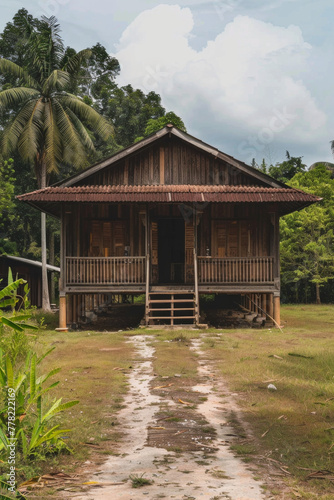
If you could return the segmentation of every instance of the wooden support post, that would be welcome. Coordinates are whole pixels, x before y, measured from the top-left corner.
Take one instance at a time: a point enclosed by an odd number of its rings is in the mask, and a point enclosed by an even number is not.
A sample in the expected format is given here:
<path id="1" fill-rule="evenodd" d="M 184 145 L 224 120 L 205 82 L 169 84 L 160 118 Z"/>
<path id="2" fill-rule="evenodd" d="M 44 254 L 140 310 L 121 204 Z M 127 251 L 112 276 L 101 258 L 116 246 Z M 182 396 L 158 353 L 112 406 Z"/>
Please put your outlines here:
<path id="1" fill-rule="evenodd" d="M 274 311 L 273 302 L 273 294 L 269 294 L 269 298 L 268 311 L 268 315 L 271 317 L 269 318 L 273 318 Z"/>
<path id="2" fill-rule="evenodd" d="M 149 323 L 150 303 L 149 297 L 150 287 L 150 226 L 149 207 L 150 206 L 146 205 L 145 234 L 145 242 L 146 264 L 146 296 L 145 319 L 145 323 L 147 327 Z"/>
<path id="3" fill-rule="evenodd" d="M 66 296 L 65 294 L 61 294 L 59 298 L 59 328 L 56 329 L 56 331 L 68 331 L 66 317 Z"/>
<path id="4" fill-rule="evenodd" d="M 195 306 L 194 310 L 195 316 L 195 321 L 196 327 L 199 323 L 199 302 L 198 281 L 198 276 L 197 255 L 197 214 L 195 206 L 194 209 L 193 221 L 194 227 L 194 273 L 195 295 Z"/>
<path id="5" fill-rule="evenodd" d="M 276 327 L 280 327 L 280 296 L 278 295 L 274 295 L 274 319 L 276 323 L 275 325 Z"/>
<path id="6" fill-rule="evenodd" d="M 62 211 L 61 224 L 61 248 L 60 263 L 61 271 L 59 283 L 59 328 L 56 329 L 56 331 L 68 331 L 67 325 L 66 314 L 66 295 L 64 289 L 66 286 L 66 263 L 65 259 L 66 253 L 66 241 L 65 210 L 63 207 Z"/>
<path id="7" fill-rule="evenodd" d="M 265 317 L 267 317 L 267 296 L 266 294 L 262 294 L 262 302 L 261 307 L 264 312 Z"/>

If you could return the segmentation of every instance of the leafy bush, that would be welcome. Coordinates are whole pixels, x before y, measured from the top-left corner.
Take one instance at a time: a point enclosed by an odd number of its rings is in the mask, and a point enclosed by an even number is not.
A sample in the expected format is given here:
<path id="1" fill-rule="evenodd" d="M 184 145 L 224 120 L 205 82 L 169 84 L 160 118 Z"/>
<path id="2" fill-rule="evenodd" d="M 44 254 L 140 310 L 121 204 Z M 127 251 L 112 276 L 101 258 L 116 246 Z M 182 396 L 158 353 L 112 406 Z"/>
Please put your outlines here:
<path id="1" fill-rule="evenodd" d="M 9 357 L 0 350 L 0 386 L 1 390 L 0 423 L 0 454 L 6 451 L 9 441 L 7 434 L 8 408 L 7 397 L 8 389 L 13 389 L 15 393 L 15 402 L 16 406 L 14 426 L 17 441 L 16 448 L 26 458 L 36 455 L 46 455 L 52 453 L 57 453 L 62 450 L 70 451 L 64 441 L 64 436 L 69 430 L 59 429 L 59 425 L 50 426 L 49 421 L 61 412 L 79 403 L 79 401 L 72 401 L 62 404 L 62 398 L 54 399 L 50 402 L 45 402 L 45 397 L 47 393 L 58 385 L 59 381 L 46 386 L 49 379 L 60 371 L 59 367 L 41 376 L 37 377 L 36 369 L 41 362 L 54 348 L 39 357 L 31 350 L 27 355 L 25 362 L 20 368 L 15 369 Z"/>
<path id="2" fill-rule="evenodd" d="M 9 274 L 9 284 L 0 293 L 0 344 L 6 349 L 0 348 L 0 456 L 7 454 L 10 441 L 8 434 L 8 428 L 9 414 L 13 413 L 9 408 L 9 392 L 15 400 L 15 416 L 11 422 L 16 440 L 16 451 L 21 453 L 25 459 L 35 456 L 44 456 L 51 453 L 57 453 L 63 450 L 70 451 L 64 440 L 65 435 L 69 430 L 59 429 L 59 425 L 50 426 L 50 420 L 63 411 L 79 403 L 79 401 L 72 401 L 62 404 L 62 398 L 46 401 L 46 395 L 59 384 L 59 381 L 47 385 L 49 379 L 60 371 L 59 367 L 37 377 L 37 369 L 41 362 L 54 348 L 39 357 L 34 351 L 28 349 L 29 344 L 25 336 L 25 329 L 37 330 L 37 327 L 26 322 L 31 318 L 31 314 L 17 314 L 14 310 L 19 299 L 17 292 L 18 287 L 26 282 L 21 279 L 13 281 L 12 276 Z M 9 316 L 1 312 L 4 308 L 10 308 L 13 312 Z M 26 296 L 29 289 L 25 289 Z"/>

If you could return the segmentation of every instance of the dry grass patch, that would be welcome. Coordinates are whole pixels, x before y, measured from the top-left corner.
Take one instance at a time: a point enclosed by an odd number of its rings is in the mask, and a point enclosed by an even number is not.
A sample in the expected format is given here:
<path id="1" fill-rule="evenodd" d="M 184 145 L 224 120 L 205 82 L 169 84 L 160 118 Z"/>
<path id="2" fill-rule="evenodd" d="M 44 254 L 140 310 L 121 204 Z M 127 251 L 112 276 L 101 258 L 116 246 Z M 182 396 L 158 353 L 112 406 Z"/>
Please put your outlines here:
<path id="1" fill-rule="evenodd" d="M 81 403 L 59 416 L 54 424 L 60 423 L 62 428 L 73 430 L 69 435 L 69 445 L 73 452 L 71 456 L 62 455 L 49 458 L 46 462 L 35 460 L 21 469 L 22 476 L 29 477 L 33 475 L 39 475 L 56 470 L 62 470 L 68 473 L 80 470 L 80 465 L 89 459 L 94 467 L 105 460 L 107 455 L 117 452 L 122 429 L 117 420 L 117 412 L 122 406 L 123 398 L 127 390 L 127 375 L 131 368 L 134 355 L 132 346 L 125 342 L 121 334 L 82 332 L 57 333 L 53 331 L 46 331 L 41 334 L 37 348 L 41 352 L 52 346 L 57 347 L 43 362 L 40 369 L 40 374 L 56 367 L 61 367 L 61 371 L 54 378 L 62 382 L 52 391 L 52 397 L 62 397 L 64 402 L 69 400 L 78 399 Z M 42 497 L 47 494 L 43 488 Z"/>
<path id="2" fill-rule="evenodd" d="M 298 481 L 307 480 L 302 489 L 301 498 L 326 498 L 329 491 L 334 499 L 333 482 L 325 479 L 317 480 L 307 478 L 312 471 L 321 470 L 333 471 L 334 437 L 334 393 L 334 339 L 332 335 L 334 322 L 334 306 L 286 306 L 282 308 L 283 332 L 276 330 L 222 330 L 218 337 L 211 334 L 203 341 L 203 347 L 210 358 L 216 361 L 216 367 L 224 376 L 232 390 L 240 394 L 239 402 L 246 418 L 252 426 L 258 441 L 258 454 L 277 461 L 287 467 L 288 472 Z M 278 390 L 268 390 L 268 384 L 273 384 Z"/>

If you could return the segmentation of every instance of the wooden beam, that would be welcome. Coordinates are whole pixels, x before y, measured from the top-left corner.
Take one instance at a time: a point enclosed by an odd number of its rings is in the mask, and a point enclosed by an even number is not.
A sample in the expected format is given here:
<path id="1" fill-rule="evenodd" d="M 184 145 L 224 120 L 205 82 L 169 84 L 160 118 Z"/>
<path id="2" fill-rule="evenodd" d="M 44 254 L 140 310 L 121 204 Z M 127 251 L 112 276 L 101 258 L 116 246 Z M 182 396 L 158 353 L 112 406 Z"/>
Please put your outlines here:
<path id="1" fill-rule="evenodd" d="M 268 296 L 269 298 L 268 311 L 268 315 L 271 317 L 269 318 L 273 318 L 274 310 L 274 298 L 273 294 L 269 294 Z"/>
<path id="2" fill-rule="evenodd" d="M 124 184 L 127 185 L 128 185 L 128 172 L 129 162 L 128 158 L 125 159 L 124 176 Z"/>
<path id="3" fill-rule="evenodd" d="M 149 306 L 150 272 L 150 226 L 149 207 L 150 206 L 146 205 L 146 209 L 145 240 L 146 265 L 146 296 L 145 319 L 145 324 L 148 325 L 149 323 Z"/>
<path id="4" fill-rule="evenodd" d="M 195 324 L 198 325 L 199 323 L 199 303 L 198 282 L 198 276 L 197 255 L 197 216 L 196 207 L 194 206 L 193 224 L 194 226 L 194 272 L 195 294 Z"/>
<path id="5" fill-rule="evenodd" d="M 278 295 L 274 295 L 274 319 L 276 324 L 275 325 L 276 327 L 280 327 L 281 323 L 280 322 L 280 296 Z"/>
<path id="6" fill-rule="evenodd" d="M 165 162 L 164 147 L 160 147 L 160 163 L 159 161 L 160 169 L 160 184 L 165 184 Z"/>
<path id="7" fill-rule="evenodd" d="M 56 331 L 68 331 L 66 317 L 66 296 L 65 294 L 61 294 L 59 298 L 59 328 L 56 329 Z"/>
<path id="8" fill-rule="evenodd" d="M 65 208 L 63 204 L 62 206 L 61 223 L 61 234 L 60 257 L 60 271 L 59 290 L 61 293 L 64 289 L 66 285 L 66 206 Z"/>

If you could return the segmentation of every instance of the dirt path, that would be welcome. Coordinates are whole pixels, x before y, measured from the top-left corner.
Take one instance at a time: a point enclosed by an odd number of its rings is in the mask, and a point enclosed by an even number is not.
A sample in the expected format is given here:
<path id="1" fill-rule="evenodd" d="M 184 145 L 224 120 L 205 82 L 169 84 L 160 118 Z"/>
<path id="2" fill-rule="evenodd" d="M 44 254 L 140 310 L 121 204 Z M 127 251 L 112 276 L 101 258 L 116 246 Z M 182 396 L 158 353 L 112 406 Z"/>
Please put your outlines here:
<path id="1" fill-rule="evenodd" d="M 151 358 L 154 354 L 154 338 L 147 336 L 136 336 L 131 339 L 137 349 L 139 357 L 129 378 L 130 389 L 118 418 L 125 432 L 119 455 L 110 457 L 96 474 L 90 480 L 99 482 L 100 486 L 79 495 L 72 494 L 71 498 L 79 500 L 135 500 L 143 498 L 154 500 L 163 498 L 179 500 L 190 499 L 202 499 L 260 500 L 268 498 L 246 463 L 234 456 L 229 446 L 233 443 L 234 430 L 226 423 L 231 410 L 238 411 L 232 396 L 227 394 L 220 380 L 215 375 L 200 349 L 200 340 L 192 341 L 191 347 L 199 356 L 199 369 L 200 383 L 191 389 L 199 405 L 194 409 L 180 409 L 177 414 L 182 416 L 172 427 L 171 421 L 166 429 L 168 418 L 161 424 L 159 420 L 160 405 L 166 405 L 166 398 L 163 393 L 153 394 L 151 384 L 154 377 Z M 153 481 L 153 484 L 134 489 L 129 479 L 129 475 L 142 476 Z M 186 452 L 171 451 L 172 439 L 178 444 L 182 438 Z M 171 399 L 168 403 L 168 410 L 181 406 Z M 165 441 L 168 450 L 162 447 Z"/>

